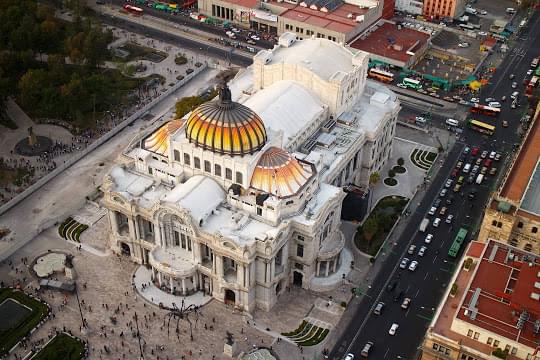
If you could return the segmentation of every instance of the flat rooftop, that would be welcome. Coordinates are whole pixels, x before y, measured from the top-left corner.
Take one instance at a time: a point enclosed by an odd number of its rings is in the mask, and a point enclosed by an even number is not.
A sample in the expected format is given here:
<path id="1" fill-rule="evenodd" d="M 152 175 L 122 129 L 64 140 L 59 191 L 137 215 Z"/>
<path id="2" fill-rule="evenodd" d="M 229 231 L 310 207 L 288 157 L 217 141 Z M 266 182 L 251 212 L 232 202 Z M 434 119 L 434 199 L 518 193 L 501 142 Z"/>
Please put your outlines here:
<path id="1" fill-rule="evenodd" d="M 283 18 L 290 19 L 294 21 L 305 23 L 309 25 L 342 33 L 347 33 L 353 30 L 362 24 L 360 22 L 355 21 L 356 17 L 361 16 L 369 12 L 369 9 L 363 9 L 351 4 L 344 3 L 340 5 L 332 11 L 325 12 L 298 5 L 291 4 L 283 2 L 279 3 L 272 0 L 272 4 L 286 9 L 285 11 L 279 15 Z"/>
<path id="2" fill-rule="evenodd" d="M 454 321 L 459 320 L 487 330 L 498 335 L 502 338 L 510 339 L 531 348 L 535 348 L 540 336 L 534 332 L 534 322 L 540 318 L 540 300 L 536 299 L 534 294 L 540 294 L 540 258 L 534 255 L 495 241 L 489 240 L 486 244 L 471 242 L 466 255 L 476 259 L 476 265 L 472 271 L 460 270 L 455 281 L 458 286 L 458 297 L 447 297 L 440 312 L 434 320 L 433 333 L 441 335 L 456 341 L 461 341 L 464 345 L 485 353 L 490 354 L 493 348 L 484 342 L 479 342 L 464 335 L 451 330 Z M 529 314 L 520 329 L 517 325 L 520 315 L 525 311 Z"/>
<path id="3" fill-rule="evenodd" d="M 500 192 L 500 196 L 519 203 L 523 201 L 522 206 L 522 210 L 533 212 L 535 214 L 540 215 L 540 200 L 537 199 L 540 197 L 540 183 L 538 171 L 538 161 L 540 157 L 540 105 L 539 103 L 534 117 L 532 126 L 527 136 L 504 184 Z"/>
<path id="4" fill-rule="evenodd" d="M 406 62 L 410 59 L 412 55 L 408 55 L 407 51 L 414 52 L 425 44 L 431 36 L 428 34 L 408 28 L 402 27 L 400 30 L 395 24 L 388 22 L 383 22 L 378 28 L 367 36 L 363 35 L 348 46 L 384 57 L 393 59 L 397 61 Z"/>

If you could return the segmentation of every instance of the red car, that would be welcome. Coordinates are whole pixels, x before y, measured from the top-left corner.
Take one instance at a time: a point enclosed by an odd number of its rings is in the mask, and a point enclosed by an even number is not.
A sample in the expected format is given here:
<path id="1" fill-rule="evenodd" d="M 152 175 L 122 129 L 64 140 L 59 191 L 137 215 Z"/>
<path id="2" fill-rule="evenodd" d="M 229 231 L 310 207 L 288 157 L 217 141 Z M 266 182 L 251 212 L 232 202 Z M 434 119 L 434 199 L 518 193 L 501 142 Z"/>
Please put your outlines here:
<path id="1" fill-rule="evenodd" d="M 471 155 L 474 156 L 476 156 L 478 153 L 479 152 L 479 148 L 477 147 L 473 147 L 472 152 L 471 150 Z"/>
<path id="2" fill-rule="evenodd" d="M 457 175 L 459 171 L 460 170 L 456 168 L 452 171 L 451 176 L 451 177 L 455 178 Z"/>
<path id="3" fill-rule="evenodd" d="M 484 162 L 484 166 L 489 168 L 491 166 L 492 162 L 492 160 L 490 159 L 486 159 Z"/>

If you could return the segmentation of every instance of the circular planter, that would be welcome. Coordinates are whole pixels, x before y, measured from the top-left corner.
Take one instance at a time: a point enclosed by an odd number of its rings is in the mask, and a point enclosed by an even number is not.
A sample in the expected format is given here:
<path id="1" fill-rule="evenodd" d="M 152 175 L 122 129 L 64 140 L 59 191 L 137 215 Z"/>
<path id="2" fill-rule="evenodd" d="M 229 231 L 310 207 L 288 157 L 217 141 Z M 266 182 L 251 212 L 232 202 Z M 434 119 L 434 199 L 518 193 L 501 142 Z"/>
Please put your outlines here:
<path id="1" fill-rule="evenodd" d="M 398 181 L 394 178 L 386 177 L 383 181 L 385 185 L 392 187 L 396 186 L 398 183 Z"/>
<path id="2" fill-rule="evenodd" d="M 395 172 L 397 174 L 403 174 L 407 172 L 407 169 L 405 167 L 398 165 L 397 165 L 392 168 Z"/>

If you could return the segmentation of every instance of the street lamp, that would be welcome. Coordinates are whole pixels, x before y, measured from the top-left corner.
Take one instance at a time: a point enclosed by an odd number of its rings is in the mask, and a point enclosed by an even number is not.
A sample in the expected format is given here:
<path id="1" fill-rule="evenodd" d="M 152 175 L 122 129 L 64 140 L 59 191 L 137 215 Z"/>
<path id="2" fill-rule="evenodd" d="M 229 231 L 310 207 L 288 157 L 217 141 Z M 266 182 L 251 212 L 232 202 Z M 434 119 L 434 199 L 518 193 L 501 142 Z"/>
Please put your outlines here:
<path id="1" fill-rule="evenodd" d="M 136 323 L 136 328 L 137 332 L 136 335 L 137 335 L 140 352 L 140 359 L 143 360 L 144 360 L 143 351 L 141 341 L 140 333 L 138 325 L 138 317 L 136 312 L 135 311 L 134 319 Z"/>

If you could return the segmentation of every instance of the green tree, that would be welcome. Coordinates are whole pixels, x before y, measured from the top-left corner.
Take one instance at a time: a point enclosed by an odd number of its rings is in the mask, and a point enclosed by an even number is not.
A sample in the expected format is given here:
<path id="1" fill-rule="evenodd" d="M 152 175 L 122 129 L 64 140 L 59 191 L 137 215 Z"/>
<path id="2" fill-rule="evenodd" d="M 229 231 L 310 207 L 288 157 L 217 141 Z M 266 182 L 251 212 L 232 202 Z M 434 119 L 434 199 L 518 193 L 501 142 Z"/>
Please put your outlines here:
<path id="1" fill-rule="evenodd" d="M 367 245 L 366 249 L 370 249 L 372 241 L 374 237 L 379 229 L 379 225 L 378 220 L 374 217 L 369 217 L 364 223 L 362 226 L 362 234 L 365 239 L 366 239 L 367 243 Z"/>
<path id="2" fill-rule="evenodd" d="M 109 32 L 103 32 L 99 27 L 93 27 L 88 30 L 84 39 L 82 50 L 87 65 L 92 68 L 97 68 L 108 58 L 109 54 L 109 50 L 107 49 L 107 45 L 112 39 L 112 34 Z"/>
<path id="3" fill-rule="evenodd" d="M 43 69 L 31 69 L 26 72 L 21 78 L 19 82 L 19 88 L 22 102 L 24 106 L 32 109 L 36 109 L 41 102 L 43 95 L 43 89 L 50 86 L 50 80 L 47 71 Z"/>
<path id="4" fill-rule="evenodd" d="M 377 172 L 372 172 L 369 178 L 369 184 L 372 185 L 376 185 L 380 180 L 380 174 Z"/>
<path id="5" fill-rule="evenodd" d="M 405 162 L 403 158 L 401 156 L 399 159 L 398 157 L 397 163 L 399 166 L 403 166 Z"/>

